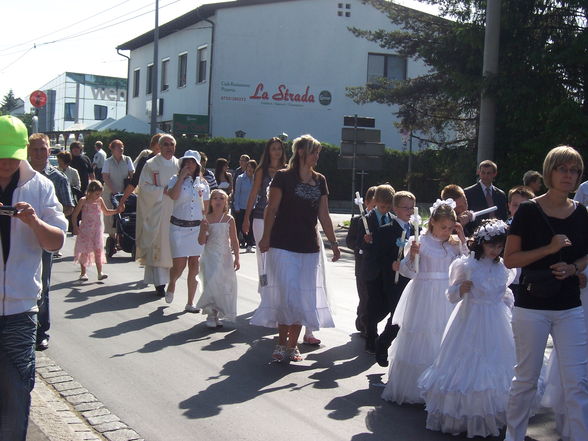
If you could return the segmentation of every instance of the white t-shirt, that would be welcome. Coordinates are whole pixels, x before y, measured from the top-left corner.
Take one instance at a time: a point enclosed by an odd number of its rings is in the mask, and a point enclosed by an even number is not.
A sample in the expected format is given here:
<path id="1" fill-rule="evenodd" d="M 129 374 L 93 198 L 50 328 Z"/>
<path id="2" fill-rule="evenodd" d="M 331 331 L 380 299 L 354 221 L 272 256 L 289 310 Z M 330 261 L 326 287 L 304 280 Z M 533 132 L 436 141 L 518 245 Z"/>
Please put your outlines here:
<path id="1" fill-rule="evenodd" d="M 574 200 L 579 202 L 583 204 L 584 205 L 588 205 L 588 181 L 584 181 L 579 187 L 575 194 L 574 199 Z"/>
<path id="2" fill-rule="evenodd" d="M 96 168 L 101 169 L 102 169 L 107 156 L 103 149 L 99 149 L 101 150 L 96 151 L 95 155 L 93 156 L 92 163 Z"/>

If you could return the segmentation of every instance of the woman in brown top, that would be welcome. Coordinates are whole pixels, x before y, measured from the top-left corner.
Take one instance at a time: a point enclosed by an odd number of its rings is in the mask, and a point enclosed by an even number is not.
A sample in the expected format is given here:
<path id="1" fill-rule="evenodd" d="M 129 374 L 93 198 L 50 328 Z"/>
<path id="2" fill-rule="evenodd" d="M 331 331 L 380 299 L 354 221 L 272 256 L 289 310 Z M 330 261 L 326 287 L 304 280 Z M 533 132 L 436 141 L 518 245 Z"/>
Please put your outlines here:
<path id="1" fill-rule="evenodd" d="M 274 360 L 281 361 L 287 358 L 292 361 L 302 360 L 297 344 L 302 325 L 314 330 L 323 327 L 334 327 L 327 301 L 323 278 L 324 269 L 320 259 L 320 244 L 316 226 L 319 219 L 333 250 L 333 262 L 339 259 L 340 253 L 328 210 L 328 190 L 325 177 L 314 170 L 322 145 L 309 134 L 295 139 L 292 148 L 293 155 L 287 169 L 277 171 L 271 183 L 263 233 L 258 245 L 261 252 L 266 252 L 267 285 L 262 288 L 260 306 L 250 322 L 255 325 L 278 328 L 279 340 L 272 355 Z"/>

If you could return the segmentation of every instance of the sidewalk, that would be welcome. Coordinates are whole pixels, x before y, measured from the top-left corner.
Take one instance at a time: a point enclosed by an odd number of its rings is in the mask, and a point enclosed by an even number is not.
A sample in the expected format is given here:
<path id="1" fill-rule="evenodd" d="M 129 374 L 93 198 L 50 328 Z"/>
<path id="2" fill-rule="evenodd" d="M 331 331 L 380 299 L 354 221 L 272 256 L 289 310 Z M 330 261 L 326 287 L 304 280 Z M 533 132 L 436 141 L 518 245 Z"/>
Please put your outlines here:
<path id="1" fill-rule="evenodd" d="M 142 440 L 141 436 L 131 429 L 107 409 L 98 400 L 71 377 L 42 352 L 37 352 L 35 387 L 31 395 L 32 400 L 27 441 L 129 441 Z"/>

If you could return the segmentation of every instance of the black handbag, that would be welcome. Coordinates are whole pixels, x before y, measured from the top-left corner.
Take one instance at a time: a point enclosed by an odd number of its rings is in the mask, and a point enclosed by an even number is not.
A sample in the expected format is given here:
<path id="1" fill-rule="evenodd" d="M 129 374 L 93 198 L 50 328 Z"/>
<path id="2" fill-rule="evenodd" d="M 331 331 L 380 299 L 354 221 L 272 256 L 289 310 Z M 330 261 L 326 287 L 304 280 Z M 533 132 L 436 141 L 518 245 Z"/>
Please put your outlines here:
<path id="1" fill-rule="evenodd" d="M 539 298 L 548 298 L 556 296 L 562 290 L 563 284 L 563 280 L 556 279 L 551 269 L 539 269 L 535 270 L 523 268 L 521 273 L 520 284 L 524 293 Z M 556 234 L 549 220 L 538 203 L 532 201 L 539 211 L 554 236 Z M 559 261 L 563 261 L 561 250 L 559 252 Z"/>

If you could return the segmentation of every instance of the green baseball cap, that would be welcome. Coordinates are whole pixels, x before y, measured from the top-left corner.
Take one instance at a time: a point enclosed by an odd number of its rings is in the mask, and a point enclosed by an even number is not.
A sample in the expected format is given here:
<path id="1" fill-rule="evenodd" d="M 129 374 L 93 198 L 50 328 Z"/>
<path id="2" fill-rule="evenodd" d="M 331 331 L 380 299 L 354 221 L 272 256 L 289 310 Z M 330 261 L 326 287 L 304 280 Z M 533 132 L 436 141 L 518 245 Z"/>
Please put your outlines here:
<path id="1" fill-rule="evenodd" d="M 10 115 L 6 115 L 4 116 L 0 116 L 0 159 L 10 159 L 27 160 L 27 154 L 28 134 L 27 129 L 23 122 L 19 119 Z"/>

